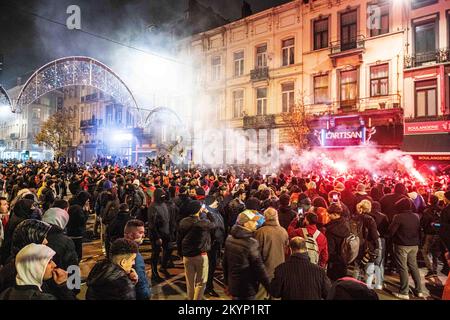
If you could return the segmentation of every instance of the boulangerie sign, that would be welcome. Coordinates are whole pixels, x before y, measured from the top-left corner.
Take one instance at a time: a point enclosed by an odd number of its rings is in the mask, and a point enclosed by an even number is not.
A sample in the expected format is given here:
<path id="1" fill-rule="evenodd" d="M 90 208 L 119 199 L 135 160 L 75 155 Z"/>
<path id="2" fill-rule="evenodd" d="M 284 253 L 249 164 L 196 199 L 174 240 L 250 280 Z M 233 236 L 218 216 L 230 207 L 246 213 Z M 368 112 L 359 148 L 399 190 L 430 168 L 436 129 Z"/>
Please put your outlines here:
<path id="1" fill-rule="evenodd" d="M 409 123 L 405 122 L 404 129 L 404 135 L 421 134 L 425 134 L 446 133 L 450 133 L 450 121 L 429 121 L 427 122 L 413 122 Z"/>

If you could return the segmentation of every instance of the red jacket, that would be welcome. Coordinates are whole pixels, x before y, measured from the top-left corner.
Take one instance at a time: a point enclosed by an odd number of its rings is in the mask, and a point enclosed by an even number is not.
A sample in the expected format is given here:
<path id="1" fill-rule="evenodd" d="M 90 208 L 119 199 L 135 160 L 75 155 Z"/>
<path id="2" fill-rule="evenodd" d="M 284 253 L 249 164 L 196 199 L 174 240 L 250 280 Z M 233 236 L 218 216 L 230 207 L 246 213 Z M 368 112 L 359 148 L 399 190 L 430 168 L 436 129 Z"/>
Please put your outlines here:
<path id="1" fill-rule="evenodd" d="M 316 240 L 319 250 L 319 266 L 325 268 L 327 264 L 328 260 L 328 246 L 326 237 L 323 233 L 319 231 L 320 233 Z M 297 236 L 304 238 L 302 228 L 296 228 L 298 221 L 298 217 L 295 217 L 292 221 L 287 230 L 290 239 Z M 313 235 L 317 229 L 317 225 L 308 225 L 308 226 L 303 227 L 307 229 L 309 235 L 313 236 Z"/>

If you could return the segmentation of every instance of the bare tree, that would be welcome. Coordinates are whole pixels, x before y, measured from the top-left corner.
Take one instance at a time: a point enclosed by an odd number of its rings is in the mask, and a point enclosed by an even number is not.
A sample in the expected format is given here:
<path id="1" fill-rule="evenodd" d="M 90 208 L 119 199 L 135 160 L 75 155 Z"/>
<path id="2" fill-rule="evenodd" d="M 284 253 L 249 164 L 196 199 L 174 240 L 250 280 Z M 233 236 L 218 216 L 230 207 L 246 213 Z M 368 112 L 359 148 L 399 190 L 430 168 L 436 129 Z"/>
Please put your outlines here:
<path id="1" fill-rule="evenodd" d="M 289 139 L 294 145 L 297 149 L 300 152 L 309 147 L 309 141 L 308 137 L 310 133 L 310 127 L 309 123 L 310 117 L 306 114 L 305 106 L 303 100 L 303 95 L 295 104 L 293 104 L 290 108 L 288 112 L 283 112 L 281 116 L 284 123 L 287 127 Z"/>
<path id="2" fill-rule="evenodd" d="M 68 144 L 70 138 L 69 131 L 70 123 L 70 118 L 68 112 L 64 110 L 61 110 L 56 112 L 52 115 L 41 125 L 41 129 L 39 133 L 35 136 L 35 141 L 38 145 L 43 146 L 50 149 L 54 152 L 55 159 L 57 159 L 63 155 Z"/>

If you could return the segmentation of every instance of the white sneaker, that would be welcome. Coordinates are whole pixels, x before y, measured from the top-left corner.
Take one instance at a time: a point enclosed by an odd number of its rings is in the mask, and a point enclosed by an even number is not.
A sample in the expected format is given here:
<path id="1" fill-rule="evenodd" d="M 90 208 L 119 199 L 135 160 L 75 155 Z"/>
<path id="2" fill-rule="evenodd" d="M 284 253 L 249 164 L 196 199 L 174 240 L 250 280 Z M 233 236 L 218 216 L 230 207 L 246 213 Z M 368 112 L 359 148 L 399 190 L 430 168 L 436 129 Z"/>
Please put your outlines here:
<path id="1" fill-rule="evenodd" d="M 408 300 L 410 299 L 408 294 L 405 295 L 400 293 L 393 293 L 394 296 L 400 299 L 404 300 Z"/>
<path id="2" fill-rule="evenodd" d="M 379 285 L 375 286 L 375 289 L 378 290 L 383 290 L 383 285 Z"/>
<path id="3" fill-rule="evenodd" d="M 421 292 L 420 292 L 415 295 L 419 298 L 425 298 L 425 295 Z"/>

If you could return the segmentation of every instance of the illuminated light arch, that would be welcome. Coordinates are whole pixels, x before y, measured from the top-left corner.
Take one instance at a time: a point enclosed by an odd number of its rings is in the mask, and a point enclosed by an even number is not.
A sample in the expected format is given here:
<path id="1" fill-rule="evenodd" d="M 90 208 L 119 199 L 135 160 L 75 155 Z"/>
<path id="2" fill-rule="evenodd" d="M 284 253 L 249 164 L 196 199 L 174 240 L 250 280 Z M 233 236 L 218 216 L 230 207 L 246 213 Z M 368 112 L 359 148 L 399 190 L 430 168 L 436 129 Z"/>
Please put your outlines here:
<path id="1" fill-rule="evenodd" d="M 184 126 L 184 123 L 175 111 L 169 108 L 165 107 L 158 107 L 156 108 L 151 110 L 147 116 L 144 123 L 144 127 L 147 127 L 156 116 L 161 115 L 167 115 L 174 116 L 180 126 Z"/>
<path id="2" fill-rule="evenodd" d="M 144 130 L 153 128 L 153 121 L 159 118 L 157 116 L 168 116 L 175 120 L 176 124 L 168 122 L 170 126 L 177 126 L 179 133 L 179 139 L 175 145 L 161 144 L 158 148 L 168 151 L 172 147 L 179 151 L 186 149 L 186 144 L 191 140 L 191 135 L 185 124 L 174 110 L 166 107 L 158 107 L 151 110 L 146 117 L 144 123 Z"/>
<path id="3" fill-rule="evenodd" d="M 22 112 L 24 108 L 32 103 L 44 95 L 58 89 L 71 86 L 89 86 L 97 89 L 110 96 L 117 102 L 132 112 L 138 122 L 140 121 L 140 111 L 135 99 L 130 90 L 117 74 L 104 64 L 92 58 L 84 56 L 71 56 L 58 59 L 48 63 L 37 70 L 33 74 L 26 82 L 20 92 L 16 102 L 12 107 L 12 112 Z"/>
<path id="4" fill-rule="evenodd" d="M 8 106 L 12 107 L 11 99 L 10 98 L 8 94 L 4 88 L 0 85 L 0 106 Z"/>

